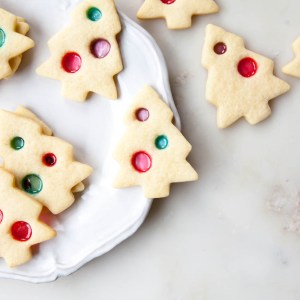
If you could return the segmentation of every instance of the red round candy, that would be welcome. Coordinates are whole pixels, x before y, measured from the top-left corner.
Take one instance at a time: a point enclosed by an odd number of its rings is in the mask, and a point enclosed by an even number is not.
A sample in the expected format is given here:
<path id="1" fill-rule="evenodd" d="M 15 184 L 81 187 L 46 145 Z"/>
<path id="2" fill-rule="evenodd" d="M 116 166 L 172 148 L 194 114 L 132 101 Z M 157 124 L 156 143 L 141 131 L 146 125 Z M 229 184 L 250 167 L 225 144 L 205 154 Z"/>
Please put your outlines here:
<path id="1" fill-rule="evenodd" d="M 148 172 L 152 165 L 152 161 L 151 156 L 144 151 L 138 151 L 140 152 L 136 152 L 132 157 L 131 163 L 135 170 L 141 173 L 142 173 Z"/>
<path id="2" fill-rule="evenodd" d="M 251 77 L 255 75 L 257 71 L 257 64 L 255 60 L 249 57 L 245 57 L 247 58 L 243 58 L 238 64 L 238 71 L 242 76 L 247 78 Z"/>
<path id="3" fill-rule="evenodd" d="M 69 73 L 76 73 L 81 67 L 81 65 L 82 61 L 80 55 L 74 52 L 68 52 L 70 53 L 66 53 L 62 59 L 62 61 L 61 63 L 64 70 Z"/>
<path id="4" fill-rule="evenodd" d="M 220 42 L 216 44 L 215 44 L 214 48 L 214 52 L 219 55 L 223 55 L 222 54 L 226 53 L 227 49 L 227 47 L 225 43 L 221 42 Z"/>
<path id="5" fill-rule="evenodd" d="M 56 154 L 50 153 L 48 153 L 44 155 L 43 154 L 42 161 L 46 166 L 51 167 L 55 165 L 57 161 L 57 159 L 55 155 Z"/>
<path id="6" fill-rule="evenodd" d="M 147 121 L 149 118 L 150 114 L 148 110 L 149 109 L 143 108 L 139 108 L 136 112 L 135 114 L 138 121 L 143 122 Z"/>
<path id="7" fill-rule="evenodd" d="M 0 224 L 2 223 L 3 217 L 3 213 L 1 209 L 0 211 Z"/>
<path id="8" fill-rule="evenodd" d="M 161 0 L 162 3 L 167 4 L 171 4 L 175 2 L 177 0 Z"/>
<path id="9" fill-rule="evenodd" d="M 18 221 L 13 224 L 11 228 L 11 233 L 14 239 L 18 241 L 27 241 L 31 238 L 32 234 L 32 230 L 30 225 L 27 223 L 23 221 Z"/>

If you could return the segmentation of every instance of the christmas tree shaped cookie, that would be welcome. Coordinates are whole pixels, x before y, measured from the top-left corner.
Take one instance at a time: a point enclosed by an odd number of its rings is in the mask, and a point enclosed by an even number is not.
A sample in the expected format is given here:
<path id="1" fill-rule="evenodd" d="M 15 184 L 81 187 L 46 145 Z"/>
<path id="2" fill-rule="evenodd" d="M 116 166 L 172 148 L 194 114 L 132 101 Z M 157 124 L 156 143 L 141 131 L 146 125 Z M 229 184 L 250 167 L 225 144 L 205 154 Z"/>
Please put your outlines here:
<path id="1" fill-rule="evenodd" d="M 116 36 L 121 30 L 121 24 L 113 0 L 86 0 L 81 2 L 73 12 L 70 25 L 54 36 L 49 42 L 51 57 L 37 69 L 37 73 L 41 75 L 62 81 L 63 91 L 63 97 L 78 101 L 85 101 L 89 92 L 93 92 L 110 99 L 117 99 L 117 89 L 114 80 L 114 76 L 123 70 L 122 61 Z"/>
<path id="2" fill-rule="evenodd" d="M 0 71 L 0 79 L 6 78 L 7 79 L 13 75 L 20 65 L 23 53 L 34 46 L 34 42 L 29 38 L 25 36 L 28 32 L 29 28 L 28 24 L 23 19 L 12 14 L 0 8 L 0 62 L 1 66 Z"/>
<path id="3" fill-rule="evenodd" d="M 120 163 L 120 170 L 114 183 L 115 188 L 120 188 L 141 185 L 144 190 L 145 197 L 152 198 L 157 198 L 169 196 L 170 183 L 190 181 L 198 179 L 198 175 L 192 167 L 185 159 L 191 150 L 191 146 L 177 128 L 172 124 L 173 114 L 169 107 L 162 101 L 157 93 L 152 88 L 147 86 L 138 95 L 136 99 L 133 103 L 126 117 L 127 130 L 119 143 L 114 155 L 115 159 Z"/>
<path id="4" fill-rule="evenodd" d="M 268 101 L 288 91 L 290 86 L 285 82 L 273 75 L 274 64 L 272 60 L 257 54 L 246 49 L 242 38 L 226 31 L 219 27 L 212 25 L 207 25 L 206 34 L 202 58 L 202 64 L 208 71 L 208 76 L 206 94 L 208 101 L 215 105 L 218 109 L 217 116 L 217 123 L 219 128 L 224 128 L 229 126 L 243 116 L 251 124 L 255 124 L 267 118 L 271 113 Z"/>
<path id="5" fill-rule="evenodd" d="M 8 79 L 12 77 L 15 73 L 19 67 L 21 63 L 23 55 L 21 54 L 17 56 L 10 59 L 9 64 L 11 68 L 11 72 L 8 77 L 7 75 L 4 79 Z M 19 17 L 17 17 L 17 21 L 16 32 L 25 36 L 28 32 L 30 28 L 23 18 Z"/>
<path id="6" fill-rule="evenodd" d="M 28 262 L 32 256 L 30 248 L 31 246 L 48 240 L 54 237 L 56 232 L 38 219 L 42 209 L 42 205 L 15 187 L 14 178 L 12 174 L 1 168 L 0 169 L 0 257 L 4 258 L 6 262 L 11 268 Z"/>
<path id="7" fill-rule="evenodd" d="M 284 66 L 282 70 L 285 74 L 296 77 L 300 78 L 300 36 L 293 44 L 293 49 L 296 56 L 294 60 L 285 66 Z"/>
<path id="8" fill-rule="evenodd" d="M 146 19 L 165 18 L 169 29 L 182 29 L 186 28 L 191 27 L 192 23 L 192 15 L 202 15 L 215 13 L 219 11 L 218 5 L 212 0 L 146 0 L 136 15 L 141 19 Z"/>
<path id="9" fill-rule="evenodd" d="M 34 121 L 40 125 L 42 129 L 43 134 L 47 135 L 52 136 L 52 131 L 44 122 L 37 118 L 37 116 L 35 115 L 30 111 L 23 107 L 19 106 L 16 110 L 15 112 L 16 114 L 30 119 Z M 84 184 L 81 182 L 72 188 L 72 192 L 74 193 L 78 192 L 82 192 L 85 188 Z"/>
<path id="10" fill-rule="evenodd" d="M 25 191 L 49 209 L 52 213 L 57 214 L 68 208 L 74 201 L 74 192 L 82 191 L 84 187 L 82 181 L 88 177 L 92 172 L 92 168 L 88 166 L 73 160 L 73 147 L 68 143 L 56 137 L 51 136 L 51 131 L 43 122 L 39 120 L 30 112 L 21 108 L 15 113 L 0 110 L 0 156 L 3 160 L 5 169 L 13 173 L 16 178 L 18 187 Z"/>

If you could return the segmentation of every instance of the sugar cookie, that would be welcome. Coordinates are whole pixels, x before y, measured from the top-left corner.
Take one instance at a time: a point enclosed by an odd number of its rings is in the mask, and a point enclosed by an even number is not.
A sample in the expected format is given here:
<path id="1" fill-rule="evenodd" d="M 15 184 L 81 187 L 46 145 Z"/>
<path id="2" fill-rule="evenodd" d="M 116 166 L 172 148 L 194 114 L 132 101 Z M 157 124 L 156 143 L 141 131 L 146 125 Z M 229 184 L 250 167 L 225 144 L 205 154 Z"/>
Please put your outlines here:
<path id="1" fill-rule="evenodd" d="M 140 185 L 143 187 L 145 197 L 152 198 L 159 198 L 168 196 L 170 191 L 170 183 L 197 180 L 198 175 L 186 159 L 192 147 L 177 128 L 172 124 L 173 114 L 171 110 L 168 106 L 151 87 L 145 86 L 137 96 L 130 108 L 126 117 L 125 122 L 127 126 L 127 130 L 119 143 L 114 155 L 115 159 L 120 163 L 120 170 L 114 183 L 115 188 L 121 188 Z"/>
<path id="2" fill-rule="evenodd" d="M 23 55 L 21 54 L 9 60 L 9 64 L 12 70 L 9 76 L 7 76 L 3 79 L 10 79 L 15 73 L 19 67 L 21 63 Z M 16 32 L 20 34 L 25 35 L 27 34 L 29 30 L 29 26 L 22 17 L 17 17 L 17 19 Z"/>
<path id="3" fill-rule="evenodd" d="M 17 17 L 10 13 L 0 8 L 0 62 L 1 66 L 0 73 L 0 79 L 7 79 L 11 77 L 16 71 L 20 65 L 23 53 L 28 50 L 34 46 L 34 42 L 29 38 L 26 35 L 29 29 L 29 25 L 25 22 L 23 18 Z"/>
<path id="4" fill-rule="evenodd" d="M 208 77 L 206 89 L 206 96 L 209 102 L 213 104 L 217 107 L 217 123 L 219 128 L 224 128 L 229 126 L 243 116 L 251 124 L 255 124 L 265 119 L 271 114 L 271 110 L 268 104 L 270 100 L 288 91 L 290 87 L 287 83 L 273 75 L 274 64 L 272 60 L 250 51 L 245 48 L 243 40 L 238 36 L 226 31 L 219 27 L 212 25 L 208 25 L 206 29 L 206 34 L 202 57 L 202 64 L 208 71 Z"/>
<path id="5" fill-rule="evenodd" d="M 298 39 L 297 38 L 293 44 L 293 49 L 296 56 L 295 59 L 285 66 L 282 69 L 283 72 L 288 75 L 300 78 L 300 36 Z"/>
<path id="6" fill-rule="evenodd" d="M 51 57 L 37 69 L 37 74 L 62 81 L 63 89 L 63 96 L 66 98 L 79 101 L 84 101 L 87 97 L 90 91 L 111 99 L 117 99 L 117 89 L 114 80 L 114 76 L 123 70 L 122 61 L 116 36 L 121 30 L 121 25 L 117 11 L 113 0 L 87 0 L 79 4 L 74 11 L 72 15 L 71 24 L 53 37 L 49 42 Z"/>
<path id="7" fill-rule="evenodd" d="M 146 19 L 165 18 L 169 29 L 182 29 L 186 28 L 191 27 L 192 23 L 192 15 L 202 15 L 215 13 L 219 11 L 218 5 L 212 0 L 146 0 L 138 12 L 137 17 L 141 19 Z"/>
<path id="8" fill-rule="evenodd" d="M 0 156 L 3 160 L 4 164 L 4 168 L 13 173 L 16 178 L 18 187 L 25 191 L 49 209 L 52 213 L 57 214 L 68 208 L 74 201 L 74 192 L 82 191 L 84 187 L 82 181 L 91 174 L 92 168 L 73 160 L 73 147 L 68 143 L 56 137 L 50 136 L 51 130 L 33 114 L 27 110 L 20 108 L 14 113 L 0 109 Z"/>
<path id="9" fill-rule="evenodd" d="M 9 267 L 14 267 L 26 263 L 31 259 L 32 255 L 30 248 L 33 245 L 43 242 L 52 238 L 56 235 L 55 231 L 38 219 L 42 209 L 42 205 L 15 187 L 14 178 L 12 174 L 0 167 L 0 250 L 0 257 L 4 258 Z"/>

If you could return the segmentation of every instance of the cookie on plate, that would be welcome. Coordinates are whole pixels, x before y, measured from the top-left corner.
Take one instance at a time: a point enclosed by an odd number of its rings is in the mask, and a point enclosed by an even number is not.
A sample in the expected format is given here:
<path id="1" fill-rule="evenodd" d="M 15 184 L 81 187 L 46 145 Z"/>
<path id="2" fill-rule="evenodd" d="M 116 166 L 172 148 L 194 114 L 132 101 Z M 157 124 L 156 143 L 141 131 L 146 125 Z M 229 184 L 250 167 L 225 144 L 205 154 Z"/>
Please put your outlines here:
<path id="1" fill-rule="evenodd" d="M 198 180 L 198 176 L 196 172 L 186 160 L 186 159 L 192 148 L 180 131 L 172 123 L 173 117 L 173 113 L 166 103 L 162 101 L 156 91 L 147 85 L 141 91 L 133 102 L 126 116 L 125 121 L 127 128 L 119 143 L 113 155 L 120 165 L 120 169 L 117 175 L 114 183 L 114 187 L 119 188 L 141 185 L 143 188 L 145 197 L 150 198 L 159 198 L 168 196 L 170 192 L 170 183 Z"/>
<path id="2" fill-rule="evenodd" d="M 32 255 L 30 248 L 33 245 L 52 239 L 56 234 L 54 230 L 39 220 L 42 209 L 42 205 L 15 187 L 14 178 L 12 174 L 0 167 L 0 257 L 4 258 L 9 267 L 14 267 L 26 263 L 31 259 Z"/>
<path id="3" fill-rule="evenodd" d="M 74 201 L 74 197 L 73 193 L 81 191 L 85 188 L 81 182 L 85 179 L 92 173 L 92 168 L 87 165 L 75 161 L 73 157 L 73 146 L 57 137 L 51 136 L 51 130 L 31 112 L 23 108 L 19 108 L 15 113 L 2 110 L 0 110 L 0 156 L 3 160 L 4 168 L 13 173 L 16 178 L 17 186 L 29 194 L 35 199 L 39 201 L 53 213 L 58 214 L 71 206 Z"/>
<path id="4" fill-rule="evenodd" d="M 11 68 L 11 72 L 8 77 L 7 75 L 4 79 L 10 79 L 15 73 L 19 67 L 21 63 L 23 55 L 24 54 L 19 54 L 19 55 L 9 60 L 9 64 Z M 17 17 L 17 21 L 16 32 L 25 36 L 28 32 L 30 28 L 23 18 L 19 17 Z"/>
<path id="5" fill-rule="evenodd" d="M 120 52 L 116 36 L 121 30 L 121 25 L 117 11 L 113 0 L 85 0 L 78 5 L 73 12 L 70 25 L 51 38 L 48 44 L 50 49 L 51 54 L 50 58 L 37 69 L 37 74 L 62 81 L 63 89 L 63 96 L 68 99 L 79 101 L 85 101 L 90 91 L 110 99 L 116 99 L 118 96 L 117 89 L 114 78 L 123 68 Z"/>
<path id="6" fill-rule="evenodd" d="M 34 42 L 28 37 L 26 35 L 29 30 L 29 26 L 24 19 L 16 16 L 0 8 L 0 62 L 1 66 L 0 73 L 0 79 L 8 79 L 15 73 L 19 66 L 21 62 L 23 53 L 28 50 L 34 46 Z"/>
<path id="7" fill-rule="evenodd" d="M 288 84 L 273 74 L 274 66 L 274 62 L 270 59 L 253 52 L 246 49 L 242 38 L 219 27 L 214 25 L 208 25 L 206 29 L 206 34 L 202 57 L 202 64 L 208 71 L 208 76 L 206 88 L 206 96 L 209 102 L 217 107 L 217 124 L 219 128 L 226 128 L 242 117 L 243 117 L 251 124 L 255 124 L 262 121 L 270 115 L 271 111 L 268 102 L 272 99 L 287 92 L 290 88 Z"/>
<path id="8" fill-rule="evenodd" d="M 215 13 L 219 11 L 218 5 L 212 0 L 146 0 L 142 6 L 137 13 L 137 17 L 141 19 L 148 19 L 165 18 L 169 29 L 182 29 L 191 27 L 192 23 L 192 15 L 202 15 Z"/>

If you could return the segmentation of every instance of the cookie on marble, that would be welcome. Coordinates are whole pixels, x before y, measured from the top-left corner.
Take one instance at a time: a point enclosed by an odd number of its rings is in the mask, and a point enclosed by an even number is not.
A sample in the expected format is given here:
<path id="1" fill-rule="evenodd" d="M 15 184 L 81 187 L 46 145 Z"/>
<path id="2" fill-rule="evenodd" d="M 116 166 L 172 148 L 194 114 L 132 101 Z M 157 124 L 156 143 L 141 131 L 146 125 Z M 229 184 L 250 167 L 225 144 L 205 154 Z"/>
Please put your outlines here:
<path id="1" fill-rule="evenodd" d="M 1 66 L 0 73 L 0 79 L 8 79 L 15 73 L 19 66 L 21 62 L 23 53 L 33 47 L 34 47 L 34 42 L 28 37 L 26 35 L 29 29 L 29 25 L 25 22 L 23 18 L 18 17 L 0 8 L 0 62 Z"/>
<path id="2" fill-rule="evenodd" d="M 82 181 L 88 177 L 92 172 L 92 168 L 87 165 L 75 161 L 73 157 L 73 146 L 57 137 L 51 136 L 52 130 L 29 111 L 23 108 L 18 108 L 16 113 L 0 110 L 0 156 L 3 160 L 4 168 L 14 174 L 18 187 L 46 206 L 52 213 L 57 214 L 63 211 L 73 204 L 74 200 L 74 193 L 85 189 Z"/>
<path id="3" fill-rule="evenodd" d="M 9 267 L 16 267 L 29 261 L 32 257 L 30 246 L 52 239 L 56 234 L 56 232 L 44 223 L 39 220 L 42 209 L 42 205 L 15 187 L 15 183 L 13 175 L 2 168 L 0 168 L 0 257 L 3 257 Z"/>
<path id="4" fill-rule="evenodd" d="M 196 172 L 186 159 L 192 148 L 180 131 L 172 124 L 173 114 L 171 110 L 168 106 L 160 97 L 153 88 L 146 86 L 141 91 L 132 103 L 128 112 L 125 118 L 126 131 L 122 137 L 114 153 L 114 157 L 120 165 L 120 169 L 114 182 L 114 187 L 121 188 L 139 185 L 143 187 L 145 197 L 150 198 L 159 198 L 168 196 L 170 192 L 170 183 L 198 180 L 198 176 Z"/>
<path id="5" fill-rule="evenodd" d="M 273 75 L 274 66 L 274 62 L 270 59 L 253 52 L 246 49 L 242 38 L 219 27 L 214 25 L 208 25 L 206 29 L 206 33 L 202 57 L 202 64 L 208 71 L 208 76 L 206 88 L 206 96 L 208 101 L 217 107 L 217 124 L 219 128 L 226 128 L 238 120 L 243 117 L 251 124 L 256 124 L 267 118 L 272 113 L 268 103 L 272 99 L 283 94 L 289 90 L 290 86 L 285 82 Z"/>
<path id="6" fill-rule="evenodd" d="M 299 78 L 300 78 L 300 37 L 296 39 L 293 44 L 293 50 L 295 54 L 295 59 L 281 69 L 285 74 Z"/>
<path id="7" fill-rule="evenodd" d="M 116 99 L 118 95 L 117 89 L 114 78 L 123 68 L 120 52 L 116 36 L 121 30 L 121 25 L 117 11 L 113 0 L 87 0 L 81 2 L 75 9 L 72 16 L 70 25 L 51 38 L 48 44 L 50 49 L 51 54 L 50 58 L 37 69 L 37 74 L 62 81 L 62 93 L 65 98 L 78 101 L 85 101 L 89 92 L 93 92 L 110 99 Z"/>
<path id="8" fill-rule="evenodd" d="M 182 29 L 191 27 L 192 23 L 192 15 L 202 15 L 216 13 L 220 10 L 218 6 L 213 0 L 145 0 L 142 6 L 137 13 L 137 17 L 140 19 L 148 19 L 165 18 L 169 29 Z"/>

